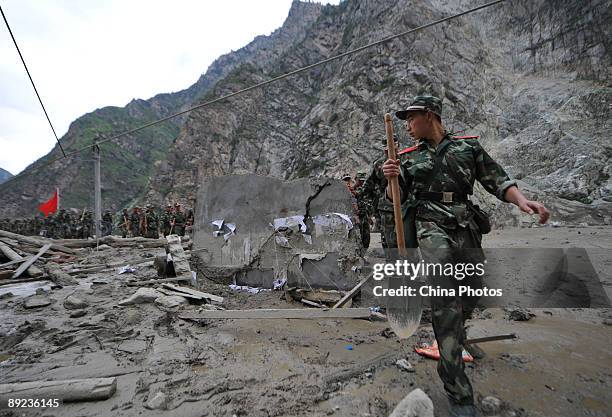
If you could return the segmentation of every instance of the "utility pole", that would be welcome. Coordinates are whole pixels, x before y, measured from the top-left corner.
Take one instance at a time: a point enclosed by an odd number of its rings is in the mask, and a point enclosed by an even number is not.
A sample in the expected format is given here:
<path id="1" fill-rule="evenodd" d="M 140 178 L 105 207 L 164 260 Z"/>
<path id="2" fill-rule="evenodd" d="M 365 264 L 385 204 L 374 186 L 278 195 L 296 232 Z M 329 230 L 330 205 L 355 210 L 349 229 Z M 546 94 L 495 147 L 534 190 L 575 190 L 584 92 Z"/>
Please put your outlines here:
<path id="1" fill-rule="evenodd" d="M 95 209 L 94 216 L 95 226 L 96 242 L 98 242 L 100 238 L 101 214 L 101 192 L 100 169 L 100 149 L 98 143 L 98 135 L 94 139 L 93 151 L 94 157 L 94 187 Z"/>

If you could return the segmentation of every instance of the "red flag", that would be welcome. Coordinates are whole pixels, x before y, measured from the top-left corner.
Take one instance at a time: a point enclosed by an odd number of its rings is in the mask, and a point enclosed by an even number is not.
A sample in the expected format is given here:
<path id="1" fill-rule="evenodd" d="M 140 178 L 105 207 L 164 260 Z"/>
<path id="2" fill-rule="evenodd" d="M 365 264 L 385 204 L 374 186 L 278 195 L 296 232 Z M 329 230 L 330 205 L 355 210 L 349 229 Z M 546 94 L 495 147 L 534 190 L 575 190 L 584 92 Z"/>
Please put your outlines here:
<path id="1" fill-rule="evenodd" d="M 46 218 L 48 215 L 54 213 L 58 210 L 59 202 L 59 194 L 57 188 L 53 196 L 47 201 L 46 202 L 39 205 L 39 211 L 43 212 Z"/>

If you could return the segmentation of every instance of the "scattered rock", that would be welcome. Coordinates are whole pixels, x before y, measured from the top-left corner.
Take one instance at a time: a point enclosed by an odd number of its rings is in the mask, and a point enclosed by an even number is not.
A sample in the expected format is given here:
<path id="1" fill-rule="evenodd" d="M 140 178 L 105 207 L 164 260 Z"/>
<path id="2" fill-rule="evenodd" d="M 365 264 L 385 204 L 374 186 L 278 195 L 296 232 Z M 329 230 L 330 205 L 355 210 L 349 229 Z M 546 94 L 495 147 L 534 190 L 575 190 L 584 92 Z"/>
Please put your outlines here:
<path id="1" fill-rule="evenodd" d="M 141 322 L 142 318 L 142 316 L 140 312 L 136 310 L 127 310 L 123 316 L 124 320 L 124 325 L 135 325 Z"/>
<path id="2" fill-rule="evenodd" d="M 391 329 L 392 328 L 386 328 L 382 330 L 380 334 L 384 337 L 388 339 L 389 338 L 391 338 L 396 337 Z"/>
<path id="3" fill-rule="evenodd" d="M 414 368 L 409 361 L 403 358 L 397 361 L 396 364 L 399 368 L 408 372 L 415 372 L 415 370 Z"/>
<path id="4" fill-rule="evenodd" d="M 50 264 L 46 267 L 46 271 L 52 281 L 57 284 L 63 286 L 77 285 L 78 281 L 74 278 L 68 274 L 62 271 L 59 265 Z"/>
<path id="5" fill-rule="evenodd" d="M 605 325 L 612 326 L 612 319 L 604 319 L 602 323 Z"/>
<path id="6" fill-rule="evenodd" d="M 87 314 L 87 311 L 85 310 L 76 310 L 72 312 L 71 312 L 69 316 L 71 318 L 77 318 L 82 317 Z"/>
<path id="7" fill-rule="evenodd" d="M 47 295 L 33 295 L 25 300 L 24 305 L 25 308 L 28 309 L 44 307 L 50 305 L 52 302 Z"/>
<path id="8" fill-rule="evenodd" d="M 107 250 L 112 248 L 110 246 L 106 244 L 102 244 L 97 247 L 98 250 Z"/>
<path id="9" fill-rule="evenodd" d="M 38 288 L 35 290 L 35 294 L 38 295 L 45 295 L 46 293 L 45 289 L 43 288 Z"/>
<path id="10" fill-rule="evenodd" d="M 126 299 L 119 301 L 118 305 L 130 305 L 135 304 L 150 303 L 155 301 L 159 297 L 163 295 L 163 294 L 151 288 L 139 288 L 133 295 Z"/>
<path id="11" fill-rule="evenodd" d="M 81 299 L 73 295 L 69 295 L 64 301 L 64 307 L 69 310 L 76 310 L 83 309 L 89 306 L 88 303 Z"/>
<path id="12" fill-rule="evenodd" d="M 389 417 L 434 417 L 434 408 L 431 400 L 421 389 L 417 388 L 409 393 L 396 407 L 390 415 Z"/>
<path id="13" fill-rule="evenodd" d="M 13 297 L 14 296 L 12 292 L 6 292 L 8 293 L 3 293 L 5 294 L 0 295 L 0 300 L 1 300 Z"/>
<path id="14" fill-rule="evenodd" d="M 521 308 L 515 308 L 513 309 L 505 309 L 505 310 L 508 314 L 508 319 L 514 321 L 529 321 L 531 318 L 537 316 L 529 311 L 529 310 Z"/>
<path id="15" fill-rule="evenodd" d="M 151 409 L 166 409 L 168 400 L 167 395 L 162 392 L 157 392 L 153 397 L 149 399 L 145 405 L 146 408 Z"/>
<path id="16" fill-rule="evenodd" d="M 171 309 L 179 307 L 183 305 L 188 304 L 188 302 L 184 297 L 176 295 L 169 296 L 167 295 L 163 295 L 155 299 L 155 304 L 161 307 Z"/>
<path id="17" fill-rule="evenodd" d="M 198 310 L 198 311 L 209 310 L 226 310 L 223 307 L 212 304 L 203 304 Z"/>
<path id="18" fill-rule="evenodd" d="M 481 403 L 481 407 L 484 414 L 489 416 L 498 415 L 501 409 L 502 404 L 501 400 L 495 397 L 491 396 L 487 396 L 482 399 Z"/>

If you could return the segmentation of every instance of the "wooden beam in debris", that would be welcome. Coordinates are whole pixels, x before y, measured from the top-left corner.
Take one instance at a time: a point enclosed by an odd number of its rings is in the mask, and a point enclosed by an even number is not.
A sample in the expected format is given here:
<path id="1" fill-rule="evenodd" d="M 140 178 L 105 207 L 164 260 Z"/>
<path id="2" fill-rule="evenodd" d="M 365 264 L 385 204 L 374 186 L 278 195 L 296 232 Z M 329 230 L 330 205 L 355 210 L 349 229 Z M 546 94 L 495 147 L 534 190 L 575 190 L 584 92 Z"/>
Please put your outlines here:
<path id="1" fill-rule="evenodd" d="M 191 281 L 191 277 L 179 277 L 175 278 L 171 278 L 155 279 L 143 281 L 128 281 L 127 284 L 129 286 L 140 286 L 151 285 L 170 282 Z"/>
<path id="2" fill-rule="evenodd" d="M 50 249 L 51 245 L 50 243 L 47 243 L 39 250 L 37 254 L 33 256 L 28 258 L 15 272 L 12 276 L 11 279 L 15 279 L 17 278 L 24 272 L 39 258 L 48 250 Z"/>
<path id="3" fill-rule="evenodd" d="M 13 233 L 8 231 L 0 230 L 0 236 L 9 238 L 14 239 L 18 241 L 30 244 L 38 247 L 42 247 L 46 243 L 50 243 L 52 244 L 51 248 L 58 251 L 71 254 L 76 254 L 78 253 L 74 250 L 59 244 L 55 243 L 48 239 L 40 239 Z"/>
<path id="4" fill-rule="evenodd" d="M 181 292 L 196 296 L 213 301 L 220 303 L 223 303 L 224 299 L 222 297 L 207 293 L 176 285 L 168 284 L 162 284 L 163 287 L 167 288 L 176 292 Z"/>
<path id="5" fill-rule="evenodd" d="M 49 281 L 51 280 L 47 277 L 38 277 L 34 278 L 26 278 L 10 279 L 6 279 L 0 280 L 0 286 L 10 285 L 23 283 L 41 281 Z"/>
<path id="6" fill-rule="evenodd" d="M 354 297 L 360 290 L 363 285 L 370 279 L 370 276 L 368 276 L 362 280 L 333 306 L 332 308 L 337 308 L 341 307 Z"/>
<path id="7" fill-rule="evenodd" d="M 26 261 L 25 257 L 21 259 L 13 260 L 9 262 L 1 264 L 0 265 L 0 269 L 4 269 L 9 267 L 10 266 L 21 263 Z"/>
<path id="8" fill-rule="evenodd" d="M 114 247 L 137 247 L 139 244 L 146 248 L 163 247 L 167 244 L 167 240 L 164 238 L 146 238 L 142 237 L 126 238 L 110 235 L 111 236 L 106 236 L 99 239 L 99 244 L 105 244 Z M 96 247 L 96 241 L 89 239 L 59 239 L 54 241 L 55 243 L 71 248 L 77 248 Z M 181 243 L 188 243 L 190 239 L 182 237 L 181 239 Z"/>
<path id="9" fill-rule="evenodd" d="M 0 251 L 9 259 L 14 261 L 17 260 L 22 260 L 27 261 L 23 257 L 13 250 L 10 246 L 3 242 L 0 242 Z M 43 271 L 34 265 L 30 265 L 28 269 L 28 274 L 32 277 L 37 277 L 43 275 Z"/>
<path id="10" fill-rule="evenodd" d="M 354 318 L 370 318 L 370 310 L 367 308 L 351 308 L 349 309 L 258 309 L 236 310 L 206 310 L 196 313 L 185 313 L 178 316 L 179 318 L 188 320 L 213 319 L 331 319 Z"/>
<path id="11" fill-rule="evenodd" d="M 6 404 L 9 398 L 33 398 L 58 399 L 64 402 L 79 401 L 90 401 L 105 400 L 113 396 L 116 391 L 117 385 L 117 377 L 109 378 L 97 378 L 51 381 L 38 381 L 4 384 L 0 384 L 0 403 Z"/>

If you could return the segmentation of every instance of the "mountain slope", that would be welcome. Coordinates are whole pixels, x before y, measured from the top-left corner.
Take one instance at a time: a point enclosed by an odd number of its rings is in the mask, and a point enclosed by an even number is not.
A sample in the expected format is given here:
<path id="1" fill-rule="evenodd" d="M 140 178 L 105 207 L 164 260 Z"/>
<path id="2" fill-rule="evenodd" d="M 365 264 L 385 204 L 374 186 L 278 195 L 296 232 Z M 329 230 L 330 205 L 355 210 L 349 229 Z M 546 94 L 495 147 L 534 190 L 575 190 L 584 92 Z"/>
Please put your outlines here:
<path id="1" fill-rule="evenodd" d="M 148 197 L 159 202 L 170 199 L 193 200 L 196 187 L 203 177 L 246 172 L 285 178 L 326 175 L 337 176 L 365 168 L 382 154 L 380 142 L 384 135 L 383 114 L 403 107 L 417 93 L 431 93 L 444 97 L 444 117 L 449 129 L 480 135 L 485 148 L 521 181 L 528 195 L 545 200 L 553 210 L 554 221 L 611 223 L 609 201 L 612 197 L 609 169 L 610 147 L 605 133 L 610 127 L 610 93 L 609 10 L 605 2 L 560 0 L 532 2 L 520 1 L 461 18 L 363 52 L 216 105 L 190 114 L 169 151 L 168 163 L 159 169 L 148 190 Z M 376 2 L 365 0 L 355 0 L 323 8 L 320 16 L 285 55 L 236 67 L 211 90 L 211 97 L 230 92 L 373 41 L 446 16 L 480 3 L 469 1 L 450 5 L 445 1 L 411 1 Z M 525 220 L 507 206 L 480 192 L 477 198 L 496 213 L 497 224 L 518 224 Z M 396 122 L 396 131 L 404 144 L 410 144 L 402 125 Z M 577 107 L 566 105 L 571 98 Z"/>
<path id="2" fill-rule="evenodd" d="M 0 184 L 6 181 L 12 177 L 13 177 L 13 174 L 12 174 L 8 171 L 4 169 L 0 168 Z"/>
<path id="3" fill-rule="evenodd" d="M 281 54 L 292 45 L 294 37 L 299 36 L 303 26 L 316 18 L 322 6 L 318 4 L 294 2 L 284 26 L 267 37 L 260 36 L 240 50 L 225 55 L 216 60 L 194 85 L 177 93 L 160 94 L 147 100 L 134 100 L 124 107 L 106 107 L 87 114 L 74 121 L 67 132 L 60 140 L 66 152 L 91 145 L 94 137 L 99 134 L 108 137 L 177 112 L 190 106 L 209 91 L 218 80 L 223 78 L 236 67 L 251 62 L 257 62 L 277 54 Z M 101 144 L 101 175 L 103 207 L 115 210 L 134 203 L 141 203 L 150 178 L 158 166 L 164 166 L 167 150 L 177 135 L 186 116 L 182 116 L 159 125 L 141 131 L 113 142 Z M 87 151 L 40 168 L 49 161 L 61 157 L 61 152 L 57 144 L 49 153 L 26 168 L 24 173 L 1 185 L 0 217 L 35 216 L 39 202 L 45 200 L 56 187 L 60 189 L 62 207 L 93 208 L 93 170 L 92 153 Z"/>

